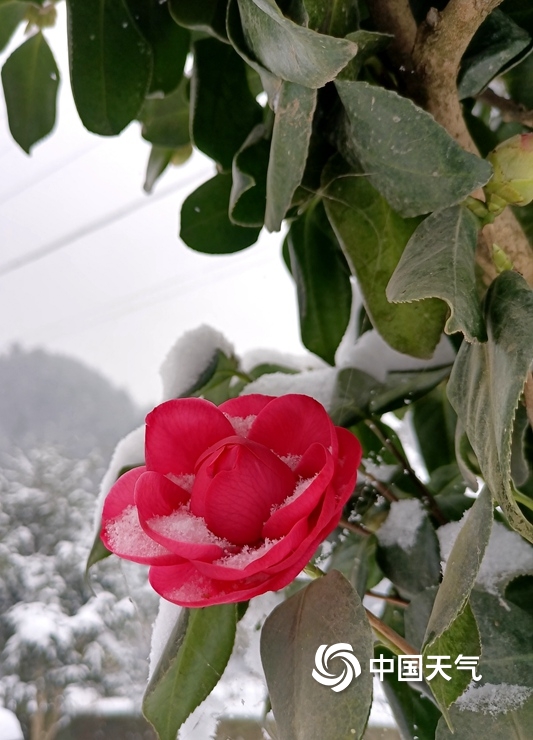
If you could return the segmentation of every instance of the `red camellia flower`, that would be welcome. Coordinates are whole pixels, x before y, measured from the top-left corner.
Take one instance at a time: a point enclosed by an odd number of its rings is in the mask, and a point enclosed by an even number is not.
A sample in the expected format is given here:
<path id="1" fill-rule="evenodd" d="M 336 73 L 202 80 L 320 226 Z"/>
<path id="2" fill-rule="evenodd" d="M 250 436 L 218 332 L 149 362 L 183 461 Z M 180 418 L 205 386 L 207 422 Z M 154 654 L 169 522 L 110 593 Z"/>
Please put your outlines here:
<path id="1" fill-rule="evenodd" d="M 205 400 L 194 398 L 167 401 L 154 409 L 146 418 L 146 465 L 132 470 L 120 477 L 108 494 L 103 509 L 102 540 L 108 549 L 126 559 L 151 565 L 149 578 L 152 586 L 163 598 L 182 606 L 197 607 L 246 600 L 261 593 L 285 587 L 301 572 L 319 545 L 338 524 L 343 507 L 353 491 L 362 454 L 360 444 L 348 430 L 334 426 L 325 409 L 311 397 L 295 394 L 278 397 L 247 395 L 227 401 L 219 407 Z"/>

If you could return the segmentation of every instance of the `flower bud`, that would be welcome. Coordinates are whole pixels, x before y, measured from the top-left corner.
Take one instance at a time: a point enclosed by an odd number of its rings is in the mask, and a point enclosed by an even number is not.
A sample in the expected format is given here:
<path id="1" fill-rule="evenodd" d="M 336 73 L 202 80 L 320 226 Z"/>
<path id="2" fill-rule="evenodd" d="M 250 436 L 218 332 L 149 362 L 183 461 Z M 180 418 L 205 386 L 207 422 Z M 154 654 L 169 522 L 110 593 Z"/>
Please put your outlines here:
<path id="1" fill-rule="evenodd" d="M 484 189 L 486 193 L 489 211 L 500 211 L 508 205 L 515 205 L 524 206 L 533 201 L 533 133 L 515 135 L 500 144 L 488 155 L 487 159 L 493 167 L 494 173 L 492 178 Z"/>

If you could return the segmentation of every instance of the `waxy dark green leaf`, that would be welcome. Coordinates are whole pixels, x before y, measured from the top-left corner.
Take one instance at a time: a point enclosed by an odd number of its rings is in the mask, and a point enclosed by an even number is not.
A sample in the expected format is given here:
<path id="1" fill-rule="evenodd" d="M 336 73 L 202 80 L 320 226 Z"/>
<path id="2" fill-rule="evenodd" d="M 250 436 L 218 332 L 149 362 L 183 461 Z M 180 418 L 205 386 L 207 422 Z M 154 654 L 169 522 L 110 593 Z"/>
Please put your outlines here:
<path id="1" fill-rule="evenodd" d="M 227 41 L 226 28 L 226 15 L 228 0 L 184 0 L 168 0 L 170 12 L 176 23 L 184 27 L 203 32 L 208 33 L 223 41 Z"/>
<path id="2" fill-rule="evenodd" d="M 196 609 L 183 609 L 156 668 L 150 680 L 143 699 L 143 713 L 154 727 L 160 740 L 175 740 L 179 728 L 195 708 L 209 695 L 220 679 L 232 652 L 237 622 L 237 608 L 235 603 Z"/>
<path id="3" fill-rule="evenodd" d="M 87 129 L 101 135 L 117 135 L 138 115 L 151 82 L 153 64 L 152 49 L 138 29 L 130 13 L 122 0 L 67 0 L 71 80 L 73 95 L 80 118 Z"/>
<path id="4" fill-rule="evenodd" d="M 305 87 L 319 88 L 335 78 L 339 72 L 357 52 L 357 45 L 350 41 L 320 34 L 297 24 L 284 16 L 274 0 L 238 0 L 244 33 L 248 45 L 262 65 L 278 77 Z"/>
<path id="5" fill-rule="evenodd" d="M 291 204 L 294 193 L 303 178 L 312 130 L 313 118 L 317 100 L 317 91 L 292 82 L 283 81 L 280 91 L 275 116 L 267 177 L 265 226 L 270 231 L 279 231 L 284 217 Z"/>
<path id="6" fill-rule="evenodd" d="M 513 496 L 513 488 L 510 476 L 510 465 L 512 434 L 514 416 L 533 357 L 533 293 L 523 278 L 513 271 L 505 271 L 491 284 L 485 300 L 485 315 L 488 337 L 488 343 L 471 345 L 464 341 L 456 359 L 448 387 L 448 395 L 467 434 L 479 462 L 483 477 L 511 525 L 527 539 L 533 543 L 533 525 L 524 517 Z"/>
<path id="7" fill-rule="evenodd" d="M 357 278 L 363 295 L 365 306 L 373 325 L 389 345 L 400 352 L 423 358 L 431 357 L 440 339 L 445 319 L 446 307 L 441 301 L 431 299 L 411 304 L 392 304 L 387 300 L 385 289 L 398 263 L 406 244 L 419 221 L 402 219 L 372 186 L 367 177 L 347 174 L 332 181 L 325 190 L 325 203 L 327 214 L 353 272 Z"/>
<path id="8" fill-rule="evenodd" d="M 200 397 L 219 405 L 235 395 L 232 391 L 233 387 L 233 382 L 239 378 L 238 366 L 238 362 L 236 358 L 232 356 L 229 357 L 221 351 L 217 350 L 212 360 L 193 389 L 189 390 L 184 396 L 189 396 Z"/>
<path id="9" fill-rule="evenodd" d="M 479 94 L 497 74 L 508 68 L 511 63 L 517 63 L 531 47 L 533 43 L 530 35 L 500 10 L 496 8 L 485 20 L 476 33 L 463 58 L 459 78 L 458 91 L 461 99 Z"/>
<path id="10" fill-rule="evenodd" d="M 177 149 L 190 143 L 189 126 L 189 103 L 187 95 L 187 85 L 185 80 L 175 91 L 162 98 L 151 98 L 146 100 L 140 112 L 139 119 L 142 124 L 142 137 L 156 146 Z"/>
<path id="11" fill-rule="evenodd" d="M 52 53 L 42 33 L 39 32 L 27 40 L 12 53 L 3 66 L 1 75 L 5 98 L 9 125 L 12 136 L 25 152 L 29 153 L 32 146 L 50 133 L 55 123 L 57 90 L 59 82 L 59 72 Z"/>
<path id="12" fill-rule="evenodd" d="M 491 175 L 491 167 L 487 162 L 463 150 L 455 140 L 426 112 L 392 91 L 363 82 L 337 81 L 335 83 L 349 118 L 347 150 L 360 162 L 370 181 L 388 201 L 391 207 L 407 218 L 448 207 L 460 202 L 473 191 L 488 181 Z"/>
<path id="13" fill-rule="evenodd" d="M 29 3 L 21 2 L 15 0 L 12 2 L 7 2 L 0 5 L 0 52 L 5 48 L 14 32 L 25 16 Z"/>
<path id="14" fill-rule="evenodd" d="M 244 63 L 232 47 L 215 39 L 208 38 L 197 41 L 194 45 L 195 62 L 191 86 L 191 102 L 192 118 L 191 131 L 194 143 L 202 151 L 217 162 L 226 171 L 231 170 L 233 158 L 251 131 L 262 119 L 262 108 L 254 99 L 248 86 Z M 216 136 L 212 135 L 215 128 Z"/>
<path id="15" fill-rule="evenodd" d="M 213 254 L 225 254 L 239 251 L 255 243 L 260 232 L 260 228 L 247 228 L 235 225 L 229 219 L 228 213 L 232 182 L 231 174 L 219 174 L 205 182 L 186 199 L 182 206 L 181 217 L 180 237 L 191 248 L 201 252 Z"/>
<path id="16" fill-rule="evenodd" d="M 338 80 L 356 81 L 362 68 L 367 59 L 386 49 L 393 37 L 391 35 L 363 30 L 359 30 L 351 33 L 347 34 L 346 38 L 356 43 L 358 47 L 358 51 L 356 55 L 337 76 Z"/>
<path id="17" fill-rule="evenodd" d="M 274 714 L 281 738 L 285 740 L 308 740 L 313 737 L 322 740 L 337 740 L 360 739 L 364 733 L 372 699 L 372 675 L 369 671 L 369 661 L 373 654 L 373 636 L 359 597 L 347 580 L 336 570 L 314 581 L 274 609 L 265 622 L 261 637 L 261 655 Z M 361 673 L 346 689 L 337 693 L 315 681 L 312 674 L 315 664 L 315 654 L 320 645 L 331 645 L 337 643 L 350 644 L 361 666 Z M 340 659 L 332 659 L 329 670 L 337 674 L 342 672 L 345 663 Z"/>
<path id="18" fill-rule="evenodd" d="M 455 462 L 455 439 L 456 415 L 449 402 L 444 387 L 439 386 L 412 405 L 412 420 L 416 434 L 419 447 L 427 469 L 430 474 L 435 470 Z"/>
<path id="19" fill-rule="evenodd" d="M 184 28 L 176 24 L 170 14 L 168 2 L 160 2 L 160 0 L 125 0 L 139 30 L 152 49 L 153 61 L 153 69 L 149 92 L 167 94 L 175 90 L 182 78 L 185 61 L 189 51 L 190 41 L 190 33 Z"/>
<path id="20" fill-rule="evenodd" d="M 449 305 L 451 314 L 444 327 L 448 335 L 461 330 L 469 341 L 486 341 L 486 333 L 477 292 L 475 269 L 475 252 L 480 222 L 466 206 L 457 205 L 432 214 L 419 225 L 409 240 L 386 290 L 388 300 L 394 302 L 408 302 L 433 297 L 442 299 Z"/>
<path id="21" fill-rule="evenodd" d="M 233 159 L 232 170 L 232 186 L 230 200 L 230 218 L 233 223 L 245 226 L 262 226 L 264 222 L 266 203 L 266 181 L 270 150 L 270 143 L 266 136 L 267 132 L 265 126 L 259 124 L 252 131 Z"/>
<path id="22" fill-rule="evenodd" d="M 310 350 L 330 364 L 334 364 L 335 352 L 344 334 L 350 318 L 352 298 L 352 290 L 349 274 L 349 269 L 341 249 L 327 218 L 322 201 L 316 201 L 302 216 L 292 223 L 288 236 L 288 242 L 291 266 L 291 272 L 296 284 L 300 318 L 300 330 L 303 343 Z"/>

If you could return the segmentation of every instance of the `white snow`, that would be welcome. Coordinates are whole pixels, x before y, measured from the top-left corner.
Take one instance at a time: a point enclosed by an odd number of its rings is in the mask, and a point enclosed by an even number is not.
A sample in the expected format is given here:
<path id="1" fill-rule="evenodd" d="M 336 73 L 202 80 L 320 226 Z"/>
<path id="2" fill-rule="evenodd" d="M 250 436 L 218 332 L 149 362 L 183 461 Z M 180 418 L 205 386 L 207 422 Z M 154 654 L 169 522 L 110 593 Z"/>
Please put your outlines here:
<path id="1" fill-rule="evenodd" d="M 248 372 L 258 365 L 267 364 L 274 364 L 289 368 L 298 371 L 321 369 L 329 367 L 325 362 L 316 356 L 309 354 L 303 356 L 283 353 L 274 349 L 255 349 L 245 353 L 242 358 L 241 362 L 241 366 L 244 372 Z"/>
<path id="2" fill-rule="evenodd" d="M 418 531 L 424 521 L 425 513 L 421 503 L 418 499 L 404 499 L 393 503 L 392 502 L 387 519 L 376 533 L 380 545 L 386 547 L 397 546 L 408 553 L 415 544 Z"/>
<path id="3" fill-rule="evenodd" d="M 166 477 L 186 491 L 191 492 L 194 485 L 196 475 L 192 474 L 186 474 L 176 475 L 169 473 Z"/>
<path id="4" fill-rule="evenodd" d="M 231 546 L 231 543 L 223 539 L 216 537 L 208 528 L 203 518 L 194 516 L 186 506 L 183 506 L 178 509 L 168 516 L 158 516 L 151 518 L 148 522 L 149 526 L 161 535 L 165 536 L 177 541 L 199 544 L 214 544 L 223 547 Z"/>
<path id="5" fill-rule="evenodd" d="M 3 740 L 23 740 L 23 733 L 19 722 L 15 714 L 6 708 L 0 706 L 0 737 Z"/>
<path id="6" fill-rule="evenodd" d="M 160 597 L 158 614 L 154 623 L 153 627 L 149 660 L 149 677 L 150 679 L 162 656 L 168 641 L 175 627 L 182 608 Z"/>
<path id="7" fill-rule="evenodd" d="M 494 522 L 492 532 L 480 568 L 476 581 L 477 585 L 487 592 L 498 595 L 504 585 L 518 575 L 530 574 L 533 570 L 533 547 L 515 532 L 510 530 L 500 522 Z M 449 555 L 457 537 L 463 525 L 468 512 L 465 513 L 459 522 L 453 522 L 440 527 L 437 531 L 440 545 L 442 571 L 444 572 Z"/>
<path id="8" fill-rule="evenodd" d="M 99 496 L 95 511 L 94 530 L 94 538 L 100 532 L 102 511 L 105 499 L 111 488 L 116 481 L 120 471 L 125 467 L 144 464 L 145 460 L 145 426 L 142 425 L 131 432 L 122 439 L 117 445 L 114 452 L 109 466 L 101 482 Z"/>
<path id="9" fill-rule="evenodd" d="M 291 454 L 284 456 L 279 456 L 282 461 L 293 471 L 296 469 L 302 458 L 302 456 Z"/>
<path id="10" fill-rule="evenodd" d="M 488 683 L 481 686 L 470 686 L 466 691 L 456 702 L 456 706 L 462 711 L 480 712 L 484 714 L 489 714 L 493 716 L 520 708 L 533 693 L 533 689 L 526 686 L 515 685 L 503 683 L 498 685 Z"/>
<path id="11" fill-rule="evenodd" d="M 246 438 L 248 435 L 250 430 L 253 423 L 257 417 L 256 415 L 249 415 L 246 417 L 232 417 L 225 413 L 226 418 L 230 421 L 236 434 L 242 437 Z"/>
<path id="12" fill-rule="evenodd" d="M 246 386 L 241 395 L 256 393 L 274 396 L 281 396 L 292 393 L 308 395 L 323 405 L 326 409 L 330 409 L 337 376 L 337 369 L 332 367 L 328 368 L 304 371 L 297 374 L 287 374 L 279 372 L 264 375 Z"/>
<path id="13" fill-rule="evenodd" d="M 242 550 L 238 553 L 226 555 L 215 562 L 218 564 L 231 568 L 243 569 L 250 564 L 267 553 L 279 540 L 272 540 L 266 539 L 262 545 L 258 547 L 243 546 Z"/>
<path id="14" fill-rule="evenodd" d="M 133 506 L 129 506 L 124 510 L 120 516 L 108 522 L 106 529 L 112 549 L 117 551 L 124 555 L 148 557 L 153 557 L 167 553 L 168 551 L 158 543 L 153 540 L 141 529 L 136 508 Z"/>
<path id="15" fill-rule="evenodd" d="M 279 505 L 274 505 L 271 510 L 271 515 L 275 511 L 279 509 L 283 508 L 292 503 L 300 497 L 309 487 L 312 483 L 317 477 L 318 473 L 313 476 L 306 479 L 300 478 L 296 485 L 293 493 L 288 497 Z"/>
<path id="16" fill-rule="evenodd" d="M 161 366 L 160 370 L 163 386 L 163 400 L 173 399 L 181 396 L 194 386 L 209 365 L 217 350 L 220 350 L 229 357 L 234 354 L 234 347 L 220 332 L 206 325 L 202 325 L 195 329 L 187 332 L 171 348 Z"/>

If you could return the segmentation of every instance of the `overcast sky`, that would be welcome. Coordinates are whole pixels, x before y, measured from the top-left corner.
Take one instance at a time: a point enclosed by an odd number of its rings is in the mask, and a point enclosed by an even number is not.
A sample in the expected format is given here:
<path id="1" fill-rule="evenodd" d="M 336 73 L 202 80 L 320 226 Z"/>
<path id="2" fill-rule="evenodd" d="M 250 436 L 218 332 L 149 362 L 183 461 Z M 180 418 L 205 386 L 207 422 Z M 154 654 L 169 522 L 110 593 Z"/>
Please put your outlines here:
<path id="1" fill-rule="evenodd" d="M 301 352 L 294 286 L 280 258 L 282 236 L 263 234 L 259 244 L 235 255 L 213 256 L 195 253 L 178 240 L 180 202 L 215 171 L 211 162 L 198 154 L 182 168 L 173 168 L 160 179 L 151 197 L 141 191 L 150 146 L 141 139 L 138 124 L 134 123 L 118 137 L 100 138 L 87 132 L 78 119 L 71 96 L 68 75 L 64 3 L 58 6 L 58 28 L 45 31 L 62 75 L 57 125 L 51 136 L 35 146 L 31 156 L 27 156 L 10 137 L 3 98 L 0 113 L 0 353 L 16 341 L 27 347 L 40 347 L 74 356 L 103 371 L 114 383 L 129 390 L 136 400 L 144 404 L 160 400 L 158 368 L 168 349 L 183 332 L 206 322 L 223 332 L 239 352 L 258 347 L 271 347 L 282 351 Z M 16 261 L 64 240 L 69 243 L 44 257 L 18 267 Z M 139 205 L 128 215 L 99 230 L 94 228 L 101 219 L 135 203 Z M 24 39 L 20 32 L 0 59 L 1 64 Z M 81 238 L 68 239 L 84 227 L 94 230 Z"/>

